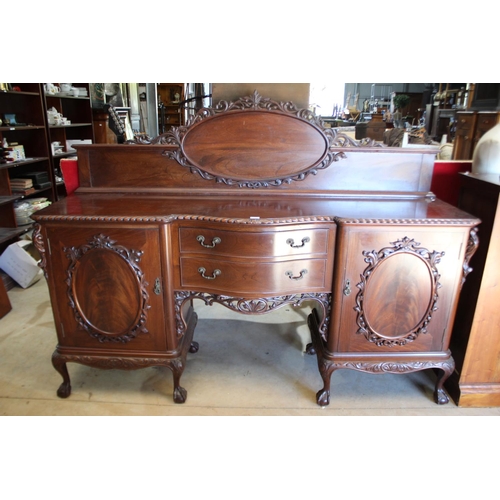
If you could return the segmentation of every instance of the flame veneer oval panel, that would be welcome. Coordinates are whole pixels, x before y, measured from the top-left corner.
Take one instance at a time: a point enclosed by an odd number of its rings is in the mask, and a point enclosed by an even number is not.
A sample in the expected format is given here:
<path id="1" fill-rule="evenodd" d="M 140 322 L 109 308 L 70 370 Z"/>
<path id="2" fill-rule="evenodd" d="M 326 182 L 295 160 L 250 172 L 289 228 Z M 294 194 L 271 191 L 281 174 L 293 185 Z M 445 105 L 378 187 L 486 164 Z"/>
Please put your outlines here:
<path id="1" fill-rule="evenodd" d="M 428 314 L 432 301 L 434 289 L 432 275 L 429 267 L 424 260 L 414 254 L 400 253 L 386 258 L 375 268 L 367 281 L 364 302 L 365 318 L 371 330 L 382 337 L 393 338 L 404 336 L 413 331 L 424 321 Z"/>
<path id="2" fill-rule="evenodd" d="M 102 249 L 94 249 L 89 251 L 79 259 L 74 275 L 73 284 L 73 292 L 78 310 L 83 319 L 96 330 L 103 334 L 118 335 L 126 333 L 136 326 L 140 318 L 141 306 L 141 300 L 140 285 L 133 269 L 120 255 L 113 251 Z"/>
<path id="3" fill-rule="evenodd" d="M 182 146 L 184 153 L 191 163 L 211 175 L 236 179 L 272 179 L 286 177 L 309 170 L 324 159 L 328 150 L 328 142 L 322 132 L 311 124 L 291 116 L 256 111 L 244 114 L 237 112 L 206 119 L 190 129 L 185 135 Z"/>

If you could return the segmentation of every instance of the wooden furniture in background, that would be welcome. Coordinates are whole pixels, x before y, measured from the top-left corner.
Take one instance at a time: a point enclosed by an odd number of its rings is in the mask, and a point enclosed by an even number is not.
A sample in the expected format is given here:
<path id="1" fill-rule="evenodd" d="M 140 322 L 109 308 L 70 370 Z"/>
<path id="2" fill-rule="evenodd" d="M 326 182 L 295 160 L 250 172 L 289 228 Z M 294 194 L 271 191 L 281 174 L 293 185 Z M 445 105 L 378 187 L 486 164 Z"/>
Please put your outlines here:
<path id="1" fill-rule="evenodd" d="M 158 101 L 158 123 L 160 133 L 165 133 L 173 126 L 178 126 L 182 125 L 182 112 L 181 103 L 184 99 L 184 83 L 157 83 Z"/>
<path id="2" fill-rule="evenodd" d="M 37 222 L 34 240 L 43 260 L 41 264 L 48 282 L 58 340 L 52 363 L 63 379 L 57 395 L 67 398 L 72 390 L 66 363 L 74 362 L 102 368 L 136 369 L 148 366 L 168 366 L 174 374 L 174 402 L 183 403 L 188 393 L 179 384 L 189 353 L 201 347 L 192 340 L 197 319 L 193 306 L 195 299 L 209 305 L 215 302 L 242 314 L 264 314 L 281 307 L 311 302 L 315 305 L 308 321 L 313 341 L 306 351 L 317 356 L 323 387 L 315 397 L 319 405 L 329 404 L 331 373 L 339 367 L 373 373 L 406 373 L 435 367 L 440 373 L 433 391 L 437 404 L 449 401 L 442 384 L 455 368 L 449 341 L 460 289 L 469 271 L 468 262 L 477 245 L 475 234 L 480 220 L 438 199 L 429 192 L 435 153 L 427 149 L 386 147 L 368 139 L 360 143 L 324 125 L 311 111 L 261 97 L 256 91 L 252 96 L 220 104 L 195 116 L 186 124 L 154 139 L 122 145 L 83 145 L 78 147 L 80 186 L 74 194 L 33 215 Z"/>
<path id="3" fill-rule="evenodd" d="M 62 178 L 60 166 L 59 162 L 62 158 L 66 158 L 77 155 L 75 151 L 72 147 L 67 145 L 67 141 L 77 141 L 86 140 L 94 142 L 93 116 L 90 100 L 89 83 L 73 83 L 72 87 L 83 88 L 87 91 L 85 96 L 74 96 L 69 93 L 61 93 L 53 95 L 44 92 L 45 100 L 45 111 L 54 108 L 71 122 L 70 124 L 58 125 L 50 125 L 46 116 L 47 132 L 49 143 L 49 154 L 52 160 L 53 169 L 58 176 Z M 55 190 L 57 199 L 64 197 L 66 193 L 63 182 L 55 183 Z M 59 142 L 63 147 L 60 153 L 55 155 L 50 145 L 55 141 Z"/>
<path id="4" fill-rule="evenodd" d="M 21 234 L 31 229 L 31 225 L 18 225 L 14 211 L 14 201 L 19 200 L 26 196 L 31 197 L 45 197 L 52 201 L 54 200 L 54 179 L 47 139 L 45 113 L 43 103 L 43 89 L 40 83 L 14 83 L 10 86 L 21 90 L 0 91 L 0 117 L 2 121 L 0 128 L 0 148 L 5 138 L 9 144 L 16 143 L 23 146 L 26 159 L 7 163 L 0 163 L 0 254 L 6 245 L 13 242 Z M 29 195 L 13 192 L 10 180 L 32 172 L 44 173 L 50 181 L 50 185 L 41 189 L 34 189 Z M 15 115 L 15 123 L 10 123 L 7 118 L 11 115 Z"/>
<path id="5" fill-rule="evenodd" d="M 472 160 L 474 151 L 476 144 L 482 136 L 500 121 L 500 111 L 476 111 L 471 110 L 467 111 L 457 111 L 456 116 L 456 132 L 453 149 L 453 160 Z"/>
<path id="6" fill-rule="evenodd" d="M 5 286 L 2 280 L 0 280 L 0 318 L 4 317 L 12 308 L 8 294 Z"/>
<path id="7" fill-rule="evenodd" d="M 480 175 L 470 174 L 461 176 L 461 188 L 458 206 L 483 220 L 479 229 L 480 244 L 477 252 L 470 261 L 473 271 L 463 287 L 458 307 L 451 345 L 456 363 L 456 370 L 445 386 L 450 394 L 459 406 L 474 407 L 500 406 L 500 293 L 498 285 L 498 263 L 500 259 L 500 183 L 498 175 Z"/>

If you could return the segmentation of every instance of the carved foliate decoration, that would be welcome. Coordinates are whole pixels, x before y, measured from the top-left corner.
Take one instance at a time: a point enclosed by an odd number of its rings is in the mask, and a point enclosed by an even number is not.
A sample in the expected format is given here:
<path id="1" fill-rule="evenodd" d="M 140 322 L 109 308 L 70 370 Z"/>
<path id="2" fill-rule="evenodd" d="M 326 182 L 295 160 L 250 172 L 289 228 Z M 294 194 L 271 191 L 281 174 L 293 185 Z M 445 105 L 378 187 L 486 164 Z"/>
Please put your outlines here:
<path id="1" fill-rule="evenodd" d="M 466 249 L 464 261 L 463 266 L 463 272 L 461 284 L 461 289 L 465 282 L 468 275 L 473 269 L 469 265 L 470 260 L 475 253 L 478 247 L 479 243 L 479 239 L 477 235 L 478 231 L 477 227 L 470 230 L 469 236 L 468 245 Z"/>
<path id="2" fill-rule="evenodd" d="M 45 246 L 45 242 L 42 235 L 41 230 L 41 225 L 35 222 L 32 237 L 33 243 L 35 247 L 38 251 L 41 258 L 38 265 L 43 271 L 45 278 L 48 279 L 47 266 L 47 260 Z"/>
<path id="3" fill-rule="evenodd" d="M 285 306 L 290 305 L 297 307 L 301 305 L 304 301 L 313 300 L 320 304 L 323 313 L 321 322 L 319 326 L 319 332 L 322 338 L 326 341 L 331 309 L 331 293 L 304 293 L 264 298 L 250 299 L 238 297 L 233 297 L 194 291 L 177 291 L 174 293 L 175 299 L 175 309 L 177 333 L 178 337 L 182 337 L 186 329 L 186 325 L 182 315 L 182 306 L 187 300 L 200 299 L 207 305 L 212 305 L 218 303 L 236 312 L 247 314 L 265 314 Z"/>
<path id="4" fill-rule="evenodd" d="M 195 115 L 191 116 L 185 126 L 173 127 L 165 133 L 153 139 L 142 137 L 128 143 L 168 145 L 176 148 L 164 150 L 163 155 L 174 160 L 191 171 L 204 179 L 242 188 L 266 188 L 303 180 L 310 175 L 316 175 L 319 170 L 325 169 L 333 163 L 345 158 L 345 154 L 337 149 L 353 147 L 383 147 L 385 146 L 370 139 L 364 139 L 358 142 L 334 129 L 324 127 L 322 120 L 311 111 L 307 109 L 300 109 L 290 102 L 278 102 L 262 96 L 255 90 L 253 95 L 241 98 L 233 102 L 221 101 L 212 108 L 202 108 Z M 212 119 L 225 113 L 238 112 L 242 111 L 263 111 L 295 118 L 312 126 L 326 142 L 326 152 L 313 165 L 305 166 L 296 173 L 291 173 L 274 178 L 256 179 L 242 179 L 212 172 L 193 161 L 185 151 L 185 139 L 192 129 L 207 120 Z"/>
<path id="5" fill-rule="evenodd" d="M 146 334 L 149 333 L 145 326 L 147 319 L 147 312 L 150 307 L 149 302 L 149 296 L 146 288 L 148 285 L 139 264 L 143 252 L 121 246 L 103 234 L 99 234 L 92 237 L 88 243 L 77 247 L 67 247 L 63 249 L 70 262 L 67 272 L 67 295 L 77 323 L 94 338 L 101 342 L 127 343 L 141 333 Z M 131 295 L 121 300 L 130 300 L 130 304 L 124 304 L 118 316 L 123 316 L 123 311 L 127 309 L 127 313 L 133 320 L 122 332 L 107 332 L 87 318 L 81 304 L 83 297 L 75 296 L 75 279 L 82 262 L 86 258 L 96 256 L 95 263 L 104 258 L 97 256 L 96 251 L 111 252 L 106 260 L 111 263 L 118 260 L 121 273 L 117 273 L 120 280 L 132 282 L 128 289 Z M 114 290 L 110 288 L 107 292 L 110 302 L 117 299 L 113 296 Z M 134 296 L 137 300 L 135 312 L 133 301 Z"/>
<path id="6" fill-rule="evenodd" d="M 437 310 L 438 295 L 437 290 L 441 286 L 439 282 L 440 275 L 436 266 L 444 255 L 444 252 L 431 251 L 419 247 L 420 244 L 405 236 L 404 238 L 391 243 L 392 247 L 385 247 L 378 251 L 363 251 L 364 260 L 368 265 L 361 275 L 361 281 L 357 285 L 359 291 L 356 297 L 356 305 L 354 309 L 357 313 L 357 323 L 358 329 L 356 333 L 364 335 L 367 340 L 380 347 L 387 347 L 402 346 L 414 341 L 421 333 L 427 333 L 427 327 L 432 318 L 433 312 Z M 373 329 L 367 317 L 367 306 L 365 302 L 367 290 L 375 271 L 387 262 L 389 258 L 403 254 L 412 255 L 420 260 L 428 268 L 430 280 L 429 286 L 429 304 L 419 321 L 408 331 L 392 336 L 382 335 Z"/>

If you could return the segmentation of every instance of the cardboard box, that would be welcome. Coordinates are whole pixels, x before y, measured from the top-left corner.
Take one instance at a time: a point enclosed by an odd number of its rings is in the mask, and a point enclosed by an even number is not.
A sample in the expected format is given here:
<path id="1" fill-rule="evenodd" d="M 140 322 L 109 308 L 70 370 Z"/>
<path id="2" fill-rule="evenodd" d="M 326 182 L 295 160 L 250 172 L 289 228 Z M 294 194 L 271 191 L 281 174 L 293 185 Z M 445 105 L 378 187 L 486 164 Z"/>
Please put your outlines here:
<path id="1" fill-rule="evenodd" d="M 92 140 L 88 139 L 84 139 L 80 140 L 66 140 L 66 151 L 69 152 L 76 152 L 76 151 L 73 147 L 73 145 L 86 144 L 92 144 Z"/>
<path id="2" fill-rule="evenodd" d="M 31 241 L 27 240 L 21 240 L 8 246 L 6 250 L 0 256 L 0 268 L 22 287 L 27 288 L 37 282 L 43 275 L 43 271 L 39 268 L 38 263 L 41 257 Z"/>

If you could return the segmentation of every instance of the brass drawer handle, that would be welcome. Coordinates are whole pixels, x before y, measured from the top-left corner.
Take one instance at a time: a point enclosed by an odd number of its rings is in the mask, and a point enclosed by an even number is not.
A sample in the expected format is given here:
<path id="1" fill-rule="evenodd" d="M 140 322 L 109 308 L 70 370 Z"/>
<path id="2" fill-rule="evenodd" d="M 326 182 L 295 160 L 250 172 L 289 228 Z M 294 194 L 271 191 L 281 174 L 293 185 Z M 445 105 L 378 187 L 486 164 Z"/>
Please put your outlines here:
<path id="1" fill-rule="evenodd" d="M 299 276 L 293 276 L 293 272 L 291 271 L 286 271 L 285 274 L 287 276 L 292 280 L 298 280 L 302 279 L 305 274 L 307 274 L 307 270 L 305 269 L 301 270 L 301 271 Z"/>
<path id="2" fill-rule="evenodd" d="M 206 248 L 214 248 L 216 245 L 221 243 L 221 239 L 218 237 L 214 237 L 212 240 L 212 244 L 210 245 L 204 244 L 205 237 L 201 235 L 198 235 L 196 238 L 197 241 L 200 242 L 201 245 Z"/>
<path id="3" fill-rule="evenodd" d="M 213 280 L 214 279 L 221 274 L 221 271 L 219 269 L 215 269 L 213 272 L 212 276 L 205 276 L 205 274 L 204 274 L 206 270 L 204 267 L 199 267 L 198 270 L 202 277 L 209 280 Z"/>
<path id="4" fill-rule="evenodd" d="M 306 242 L 307 243 L 310 242 L 310 238 L 308 237 L 304 237 L 306 238 L 303 238 L 300 245 L 295 245 L 294 243 L 294 239 L 289 238 L 289 239 L 286 240 L 286 244 L 290 245 L 293 248 L 300 248 L 304 246 Z"/>

